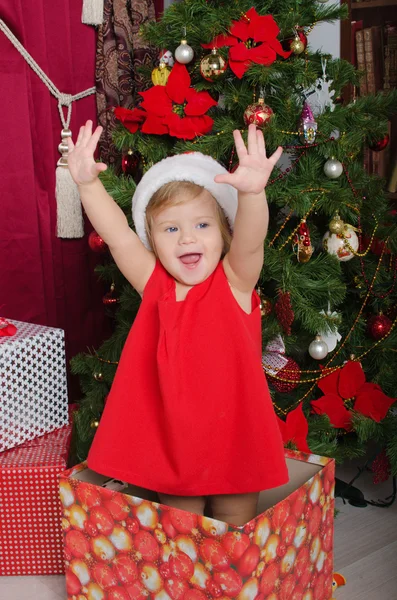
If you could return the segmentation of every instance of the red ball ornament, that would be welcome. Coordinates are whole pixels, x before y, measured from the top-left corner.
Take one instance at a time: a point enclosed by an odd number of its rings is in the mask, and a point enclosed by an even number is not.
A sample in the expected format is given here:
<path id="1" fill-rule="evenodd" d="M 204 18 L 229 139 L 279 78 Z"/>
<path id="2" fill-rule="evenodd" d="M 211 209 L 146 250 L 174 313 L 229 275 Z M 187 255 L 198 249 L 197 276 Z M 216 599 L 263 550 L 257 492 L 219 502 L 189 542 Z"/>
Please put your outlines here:
<path id="1" fill-rule="evenodd" d="M 385 336 L 390 332 L 392 326 L 392 322 L 386 315 L 380 314 L 382 315 L 375 315 L 369 318 L 367 322 L 367 330 L 370 336 L 375 340 L 379 340 Z"/>
<path id="2" fill-rule="evenodd" d="M 253 124 L 262 129 L 268 124 L 270 120 L 273 115 L 273 111 L 270 107 L 266 105 L 263 98 L 259 98 L 257 103 L 249 105 L 246 109 L 244 113 L 244 121 L 246 125 Z"/>
<path id="3" fill-rule="evenodd" d="M 291 391 L 296 388 L 299 381 L 301 377 L 301 371 L 299 366 L 292 358 L 288 358 L 287 364 L 279 371 L 277 373 L 276 377 L 272 377 L 271 375 L 267 374 L 268 379 L 271 384 L 278 392 L 282 393 L 286 393 Z M 282 381 L 278 378 L 284 379 L 290 381 Z"/>
<path id="4" fill-rule="evenodd" d="M 104 305 L 109 306 L 113 305 L 119 302 L 119 298 L 115 295 L 115 285 L 116 284 L 112 283 L 109 291 L 103 296 L 102 301 Z"/>
<path id="5" fill-rule="evenodd" d="M 128 176 L 131 176 L 136 183 L 138 183 L 142 177 L 143 172 L 142 169 L 142 165 L 141 156 L 137 153 L 129 149 L 122 157 L 121 165 L 123 173 Z"/>
<path id="6" fill-rule="evenodd" d="M 390 138 L 389 134 L 386 134 L 383 138 L 371 144 L 369 144 L 369 148 L 373 151 L 377 151 L 375 152 L 381 151 L 386 148 L 389 142 Z"/>
<path id="7" fill-rule="evenodd" d="M 94 231 L 93 231 L 89 234 L 88 239 L 88 243 L 90 248 L 93 252 L 100 253 L 104 253 L 107 249 L 107 245 L 103 239 Z"/>

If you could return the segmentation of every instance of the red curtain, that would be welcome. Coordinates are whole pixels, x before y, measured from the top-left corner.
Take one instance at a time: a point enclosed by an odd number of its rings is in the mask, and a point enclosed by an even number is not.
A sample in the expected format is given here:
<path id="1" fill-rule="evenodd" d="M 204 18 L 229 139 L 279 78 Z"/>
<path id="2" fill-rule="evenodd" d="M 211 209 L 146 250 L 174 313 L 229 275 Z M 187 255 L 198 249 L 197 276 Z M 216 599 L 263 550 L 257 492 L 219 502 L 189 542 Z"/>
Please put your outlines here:
<path id="1" fill-rule="evenodd" d="M 58 146 L 62 127 L 55 98 L 0 30 L 0 79 L 1 99 L 0 124 L 0 316 L 65 329 L 68 359 L 89 346 L 97 346 L 109 333 L 102 302 L 103 291 L 94 272 L 96 257 L 88 248 L 87 239 L 61 240 L 56 237 L 55 167 L 59 157 Z M 81 23 L 82 0 L 0 0 L 0 16 L 59 90 L 73 95 L 95 85 L 95 29 Z M 80 125 L 89 118 L 96 120 L 95 95 L 74 102 L 70 127 L 75 136 Z"/>

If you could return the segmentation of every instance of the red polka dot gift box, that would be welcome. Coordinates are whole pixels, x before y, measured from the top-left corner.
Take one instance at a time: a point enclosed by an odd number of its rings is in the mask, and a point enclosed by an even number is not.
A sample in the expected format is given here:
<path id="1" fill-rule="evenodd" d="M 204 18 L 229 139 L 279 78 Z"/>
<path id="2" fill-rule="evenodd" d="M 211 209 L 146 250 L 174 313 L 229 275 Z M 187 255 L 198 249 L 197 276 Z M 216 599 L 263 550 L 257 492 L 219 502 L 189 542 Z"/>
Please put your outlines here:
<path id="1" fill-rule="evenodd" d="M 1 393 L 0 416 L 0 451 L 13 448 L 26 441 L 37 437 L 68 424 L 68 406 L 64 336 L 64 331 L 60 329 L 26 323 L 0 317 L 0 385 Z"/>
<path id="2" fill-rule="evenodd" d="M 64 572 L 61 515 L 59 500 L 59 483 L 60 475 L 66 469 L 72 426 L 68 424 L 58 430 L 24 443 L 18 447 L 0 453 L 0 575 L 37 575 L 58 574 Z"/>
<path id="3" fill-rule="evenodd" d="M 63 510 L 64 549 L 68 600 L 331 600 L 333 573 L 334 460 L 285 450 L 290 478 L 288 485 L 261 493 L 257 517 L 240 527 L 159 504 L 154 493 L 103 476 L 89 470 L 84 462 L 64 473 L 60 483 L 60 493 Z"/>

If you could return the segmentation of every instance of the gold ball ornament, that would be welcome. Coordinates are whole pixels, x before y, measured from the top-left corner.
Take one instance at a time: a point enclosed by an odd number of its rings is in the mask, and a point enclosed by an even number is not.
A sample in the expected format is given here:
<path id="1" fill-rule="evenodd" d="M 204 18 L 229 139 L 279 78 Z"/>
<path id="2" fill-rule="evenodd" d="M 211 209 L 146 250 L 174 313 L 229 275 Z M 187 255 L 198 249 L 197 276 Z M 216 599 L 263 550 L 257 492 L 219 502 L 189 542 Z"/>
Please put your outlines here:
<path id="1" fill-rule="evenodd" d="M 272 311 L 273 308 L 270 299 L 264 295 L 260 287 L 258 287 L 256 291 L 257 291 L 259 297 L 260 303 L 260 309 L 261 315 L 262 317 L 266 317 L 270 315 Z"/>
<path id="2" fill-rule="evenodd" d="M 97 381 L 102 381 L 103 379 L 103 374 L 100 372 L 95 372 L 93 375 L 94 379 Z"/>
<path id="3" fill-rule="evenodd" d="M 305 45 L 304 44 L 301 40 L 297 34 L 292 41 L 290 45 L 290 48 L 293 53 L 297 55 L 301 54 L 305 49 Z"/>
<path id="4" fill-rule="evenodd" d="M 200 64 L 200 73 L 204 79 L 211 82 L 216 80 L 223 76 L 227 69 L 228 64 L 226 60 L 218 53 L 216 48 L 213 48 L 210 54 L 207 55 L 202 58 Z"/>
<path id="5" fill-rule="evenodd" d="M 167 82 L 169 76 L 171 72 L 171 68 L 163 62 L 160 62 L 158 67 L 153 70 L 151 74 L 151 78 L 154 85 L 158 85 L 165 86 Z"/>
<path id="6" fill-rule="evenodd" d="M 345 225 L 343 221 L 340 217 L 338 213 L 336 213 L 332 219 L 329 224 L 329 229 L 331 233 L 336 234 L 341 234 L 344 229 L 344 225 Z"/>
<path id="7" fill-rule="evenodd" d="M 273 111 L 270 107 L 266 105 L 263 98 L 259 98 L 257 103 L 249 105 L 246 109 L 244 113 L 244 121 L 247 126 L 250 124 L 255 124 L 259 128 L 264 128 L 269 122 L 273 115 Z"/>
<path id="8" fill-rule="evenodd" d="M 98 428 L 99 424 L 99 421 L 95 420 L 91 422 L 90 425 L 91 428 L 94 429 Z"/>

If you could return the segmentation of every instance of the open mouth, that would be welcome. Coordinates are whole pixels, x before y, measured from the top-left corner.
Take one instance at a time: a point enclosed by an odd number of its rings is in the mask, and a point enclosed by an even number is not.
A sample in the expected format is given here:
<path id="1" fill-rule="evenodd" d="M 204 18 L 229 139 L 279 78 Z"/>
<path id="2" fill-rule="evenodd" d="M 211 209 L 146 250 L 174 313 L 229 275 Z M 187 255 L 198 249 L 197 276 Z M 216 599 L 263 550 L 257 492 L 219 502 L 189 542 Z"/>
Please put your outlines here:
<path id="1" fill-rule="evenodd" d="M 186 267 L 190 268 L 194 268 L 199 262 L 201 258 L 202 254 L 200 253 L 186 253 L 188 254 L 180 255 L 179 259 Z"/>

